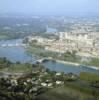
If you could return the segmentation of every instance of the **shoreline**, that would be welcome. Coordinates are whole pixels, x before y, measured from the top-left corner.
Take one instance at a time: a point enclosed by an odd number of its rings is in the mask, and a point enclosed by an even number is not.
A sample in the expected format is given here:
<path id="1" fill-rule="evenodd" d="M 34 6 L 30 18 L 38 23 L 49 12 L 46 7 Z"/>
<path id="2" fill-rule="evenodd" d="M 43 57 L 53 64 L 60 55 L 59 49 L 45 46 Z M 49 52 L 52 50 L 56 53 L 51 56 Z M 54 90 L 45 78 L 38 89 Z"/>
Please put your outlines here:
<path id="1" fill-rule="evenodd" d="M 82 66 L 89 68 L 97 70 L 99 70 L 99 67 L 93 66 L 84 65 L 77 63 L 65 61 L 57 60 L 55 61 L 57 62 L 65 64 L 68 64 L 73 65 L 79 67 L 80 66 L 84 67 Z"/>
<path id="2" fill-rule="evenodd" d="M 93 66 L 83 65 L 78 63 L 70 62 L 66 61 L 56 60 L 56 62 L 60 62 L 61 63 L 73 65 L 78 66 L 83 66 L 97 70 L 99 70 L 99 67 Z"/>
<path id="3" fill-rule="evenodd" d="M 76 66 L 80 66 L 81 64 L 73 62 L 64 61 L 62 60 L 54 59 L 50 57 L 48 58 L 44 58 L 39 61 L 43 62 L 45 60 L 53 61 L 65 64 L 75 65 Z"/>
<path id="4" fill-rule="evenodd" d="M 55 60 L 55 61 L 60 63 L 73 65 L 78 66 L 80 66 L 80 64 L 78 63 L 71 62 L 59 60 Z"/>
<path id="5" fill-rule="evenodd" d="M 99 67 L 94 66 L 82 65 L 84 67 L 91 68 L 92 69 L 99 70 Z"/>
<path id="6" fill-rule="evenodd" d="M 77 67 L 81 67 L 79 66 L 90 68 L 95 70 L 99 70 L 99 67 L 94 66 L 90 66 L 77 63 L 73 62 L 64 61 L 62 60 L 55 59 L 48 57 L 50 58 L 47 58 L 47 60 L 53 60 L 54 62 L 54 60 L 59 63 L 67 64 L 76 66 Z M 41 61 L 46 60 L 46 57 L 45 59 L 44 59 Z"/>

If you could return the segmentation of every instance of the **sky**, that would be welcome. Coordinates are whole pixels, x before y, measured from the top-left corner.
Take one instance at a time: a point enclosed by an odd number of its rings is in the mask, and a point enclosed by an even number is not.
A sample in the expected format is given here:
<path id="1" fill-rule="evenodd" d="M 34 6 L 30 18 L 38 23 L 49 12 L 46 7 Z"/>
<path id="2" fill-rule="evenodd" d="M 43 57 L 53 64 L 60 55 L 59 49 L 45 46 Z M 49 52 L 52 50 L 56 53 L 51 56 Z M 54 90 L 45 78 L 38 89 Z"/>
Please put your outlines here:
<path id="1" fill-rule="evenodd" d="M 23 13 L 30 14 L 28 13 L 41 14 L 60 14 L 75 13 L 98 13 L 99 15 L 99 0 L 0 0 L 0 13 Z"/>

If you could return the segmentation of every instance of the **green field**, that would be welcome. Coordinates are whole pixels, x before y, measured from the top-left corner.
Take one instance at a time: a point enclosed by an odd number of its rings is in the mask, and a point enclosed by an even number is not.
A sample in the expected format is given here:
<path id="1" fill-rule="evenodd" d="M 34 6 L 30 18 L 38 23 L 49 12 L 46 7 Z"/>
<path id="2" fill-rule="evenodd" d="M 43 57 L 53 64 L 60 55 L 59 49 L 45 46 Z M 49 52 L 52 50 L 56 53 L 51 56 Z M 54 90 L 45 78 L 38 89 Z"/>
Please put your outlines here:
<path id="1" fill-rule="evenodd" d="M 99 97 L 97 96 L 98 97 L 87 94 L 81 92 L 75 89 L 69 88 L 67 87 L 69 86 L 65 86 L 65 87 L 56 88 L 48 91 L 49 92 L 47 92 L 43 94 L 38 97 L 38 100 L 99 100 Z"/>
<path id="2" fill-rule="evenodd" d="M 94 73 L 81 72 L 80 75 L 80 79 L 83 80 L 91 82 L 96 81 L 98 81 L 99 83 L 99 74 L 94 74 L 96 73 L 92 74 Z"/>

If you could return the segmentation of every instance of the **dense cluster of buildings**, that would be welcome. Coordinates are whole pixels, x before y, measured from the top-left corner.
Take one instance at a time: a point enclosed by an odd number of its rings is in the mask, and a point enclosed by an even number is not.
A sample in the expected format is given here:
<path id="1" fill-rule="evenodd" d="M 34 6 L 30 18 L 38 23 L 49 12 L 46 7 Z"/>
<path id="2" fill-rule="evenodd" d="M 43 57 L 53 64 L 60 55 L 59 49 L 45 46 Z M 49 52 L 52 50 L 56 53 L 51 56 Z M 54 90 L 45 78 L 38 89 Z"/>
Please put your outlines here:
<path id="1" fill-rule="evenodd" d="M 95 32 L 89 33 L 90 32 L 86 33 L 82 33 L 66 32 L 60 32 L 58 33 L 57 34 L 58 38 L 56 39 L 51 39 L 45 38 L 38 36 L 33 37 L 29 37 L 29 41 L 36 40 L 37 40 L 37 41 L 39 45 L 43 45 L 45 48 L 45 50 L 53 51 L 54 52 L 65 53 L 67 51 L 71 51 L 71 52 L 75 50 L 79 53 L 77 54 L 82 54 L 88 56 L 90 55 L 97 56 L 99 55 L 99 33 L 93 33 Z"/>

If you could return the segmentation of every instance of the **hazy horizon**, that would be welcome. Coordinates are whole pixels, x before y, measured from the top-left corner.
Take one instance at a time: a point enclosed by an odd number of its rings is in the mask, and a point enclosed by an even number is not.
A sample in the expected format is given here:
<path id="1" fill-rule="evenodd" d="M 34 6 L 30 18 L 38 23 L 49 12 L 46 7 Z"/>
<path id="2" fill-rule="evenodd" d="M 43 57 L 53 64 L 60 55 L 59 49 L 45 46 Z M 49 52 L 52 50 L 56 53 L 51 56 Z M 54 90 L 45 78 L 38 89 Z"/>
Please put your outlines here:
<path id="1" fill-rule="evenodd" d="M 13 14 L 11 13 L 29 14 L 44 15 L 66 15 L 71 14 L 69 15 L 73 14 L 86 15 L 90 14 L 88 15 L 99 15 L 99 1 L 97 0 L 0 0 L 0 13 L 9 13 Z"/>

